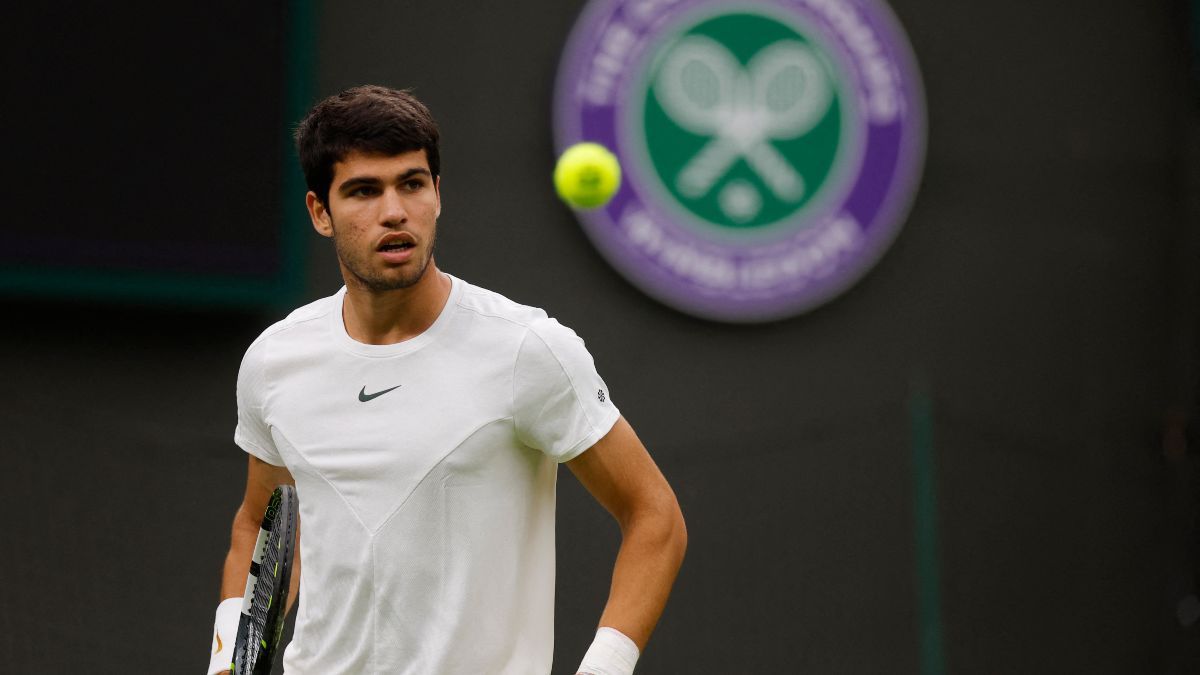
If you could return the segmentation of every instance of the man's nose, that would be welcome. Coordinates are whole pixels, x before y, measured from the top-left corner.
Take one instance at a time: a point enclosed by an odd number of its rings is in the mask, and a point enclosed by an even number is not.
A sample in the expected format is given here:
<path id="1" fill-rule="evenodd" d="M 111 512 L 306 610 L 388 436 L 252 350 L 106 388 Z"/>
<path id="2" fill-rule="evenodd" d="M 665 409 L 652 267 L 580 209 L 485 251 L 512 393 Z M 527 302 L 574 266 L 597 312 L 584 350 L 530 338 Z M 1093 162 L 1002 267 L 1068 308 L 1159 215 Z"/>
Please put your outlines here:
<path id="1" fill-rule="evenodd" d="M 396 226 L 404 224 L 407 220 L 407 213 L 403 197 L 395 190 L 385 190 L 382 199 L 382 208 L 380 216 L 381 223 L 388 226 Z"/>

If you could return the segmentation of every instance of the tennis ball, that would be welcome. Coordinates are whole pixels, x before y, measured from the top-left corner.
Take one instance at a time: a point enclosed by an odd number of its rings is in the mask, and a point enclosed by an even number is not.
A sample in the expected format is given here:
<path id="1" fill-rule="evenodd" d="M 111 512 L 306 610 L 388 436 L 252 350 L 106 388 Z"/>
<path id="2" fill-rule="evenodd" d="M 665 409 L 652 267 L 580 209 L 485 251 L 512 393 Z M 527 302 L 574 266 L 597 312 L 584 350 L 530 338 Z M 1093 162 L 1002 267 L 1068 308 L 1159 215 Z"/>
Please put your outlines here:
<path id="1" fill-rule="evenodd" d="M 571 146 L 561 155 L 554 170 L 553 179 L 557 194 L 569 205 L 579 208 L 595 208 L 606 204 L 619 188 L 621 177 L 620 165 L 615 155 L 602 145 L 590 142 L 583 142 Z"/>

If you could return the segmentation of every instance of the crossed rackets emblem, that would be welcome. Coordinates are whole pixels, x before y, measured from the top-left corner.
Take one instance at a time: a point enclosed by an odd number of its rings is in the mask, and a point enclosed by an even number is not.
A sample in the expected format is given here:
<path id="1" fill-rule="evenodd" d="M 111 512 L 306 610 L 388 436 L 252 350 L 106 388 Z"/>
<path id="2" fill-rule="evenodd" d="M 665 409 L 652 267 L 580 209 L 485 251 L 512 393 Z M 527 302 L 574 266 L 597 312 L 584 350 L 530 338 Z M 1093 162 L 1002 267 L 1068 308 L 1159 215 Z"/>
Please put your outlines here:
<path id="1" fill-rule="evenodd" d="M 807 192 L 804 179 L 770 141 L 793 139 L 810 132 L 824 116 L 832 102 L 833 90 L 821 61 L 808 46 L 794 40 L 780 40 L 759 51 L 744 67 L 724 45 L 708 37 L 690 36 L 680 40 L 665 57 L 653 88 L 664 111 L 680 128 L 710 139 L 685 165 L 676 178 L 676 189 L 687 198 L 705 197 L 721 179 L 725 177 L 738 159 L 744 159 L 778 199 L 798 203 Z M 762 202 L 756 189 L 744 184 L 726 186 L 737 189 L 737 199 L 730 200 L 722 193 L 719 203 L 726 215 L 743 221 L 757 213 Z"/>

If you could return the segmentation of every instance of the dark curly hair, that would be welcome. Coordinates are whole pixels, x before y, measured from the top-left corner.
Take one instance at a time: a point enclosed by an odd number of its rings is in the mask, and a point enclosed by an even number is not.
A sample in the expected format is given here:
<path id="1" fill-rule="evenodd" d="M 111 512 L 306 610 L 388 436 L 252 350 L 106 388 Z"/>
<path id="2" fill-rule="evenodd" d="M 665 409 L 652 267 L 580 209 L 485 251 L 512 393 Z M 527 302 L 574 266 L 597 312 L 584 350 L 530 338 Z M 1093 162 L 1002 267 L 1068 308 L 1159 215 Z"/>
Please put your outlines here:
<path id="1" fill-rule="evenodd" d="M 320 101 L 299 124 L 294 135 L 298 153 L 307 186 L 323 204 L 327 204 L 335 165 L 353 151 L 375 154 L 394 155 L 424 149 L 432 176 L 440 176 L 439 129 L 427 107 L 406 90 L 397 90 L 375 85 L 366 85 L 349 89 Z"/>

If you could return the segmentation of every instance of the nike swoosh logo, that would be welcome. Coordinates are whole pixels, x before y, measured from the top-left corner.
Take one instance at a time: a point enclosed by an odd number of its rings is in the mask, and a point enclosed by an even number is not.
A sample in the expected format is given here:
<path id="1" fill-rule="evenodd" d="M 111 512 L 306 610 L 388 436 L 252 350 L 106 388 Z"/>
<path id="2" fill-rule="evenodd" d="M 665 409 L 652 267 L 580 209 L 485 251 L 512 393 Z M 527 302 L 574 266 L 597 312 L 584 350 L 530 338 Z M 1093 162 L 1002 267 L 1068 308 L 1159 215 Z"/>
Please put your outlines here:
<path id="1" fill-rule="evenodd" d="M 359 402 L 367 402 L 394 390 L 399 388 L 402 385 L 397 385 L 397 386 L 371 394 L 367 394 L 365 391 L 365 385 L 360 391 L 358 395 Z"/>
<path id="2" fill-rule="evenodd" d="M 215 633 L 217 645 L 216 653 L 220 653 L 223 649 L 223 645 L 218 631 Z"/>

